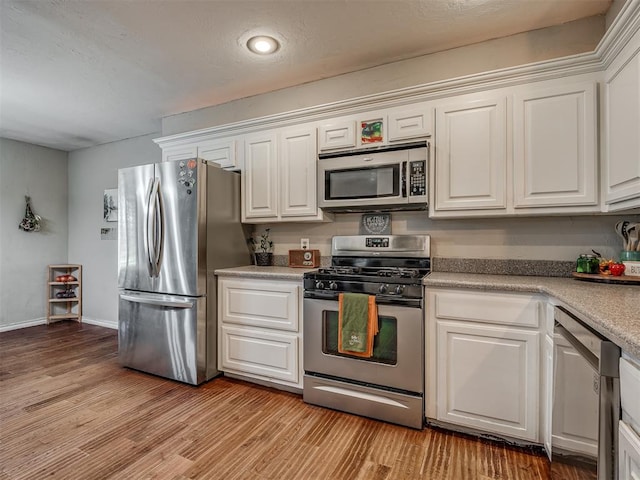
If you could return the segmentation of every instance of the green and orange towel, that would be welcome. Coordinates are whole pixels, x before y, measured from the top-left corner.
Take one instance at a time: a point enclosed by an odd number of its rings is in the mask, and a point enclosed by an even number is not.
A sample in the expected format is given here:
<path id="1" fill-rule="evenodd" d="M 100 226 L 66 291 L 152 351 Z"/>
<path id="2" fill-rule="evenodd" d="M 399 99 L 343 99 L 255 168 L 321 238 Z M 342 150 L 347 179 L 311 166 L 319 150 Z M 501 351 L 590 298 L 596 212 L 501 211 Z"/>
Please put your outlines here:
<path id="1" fill-rule="evenodd" d="M 354 356 L 368 358 L 372 357 L 373 351 L 374 338 L 378 333 L 378 313 L 375 296 L 356 293 L 340 293 L 339 299 L 338 352 Z"/>

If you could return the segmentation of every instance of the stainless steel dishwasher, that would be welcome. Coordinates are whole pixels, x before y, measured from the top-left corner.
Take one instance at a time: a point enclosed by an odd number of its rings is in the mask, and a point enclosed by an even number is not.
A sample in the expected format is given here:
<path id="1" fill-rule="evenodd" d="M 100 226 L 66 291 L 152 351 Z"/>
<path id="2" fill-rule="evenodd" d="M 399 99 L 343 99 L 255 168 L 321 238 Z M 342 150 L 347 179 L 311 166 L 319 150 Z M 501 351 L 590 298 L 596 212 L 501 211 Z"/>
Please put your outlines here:
<path id="1" fill-rule="evenodd" d="M 554 471 L 566 464 L 576 465 L 584 471 L 584 477 L 600 480 L 613 480 L 617 478 L 617 427 L 620 415 L 619 361 L 620 357 L 620 348 L 586 325 L 576 316 L 564 308 L 556 306 L 554 311 L 556 343 L 560 343 L 564 338 L 584 361 L 585 368 L 593 370 L 585 375 L 575 374 L 571 381 L 581 383 L 576 390 L 590 393 L 595 399 L 593 413 L 580 418 L 585 429 L 596 432 L 597 441 L 593 453 L 569 451 L 552 447 L 553 452 L 551 468 L 553 480 L 561 477 L 553 475 Z M 558 409 L 558 390 L 563 387 L 559 384 L 559 375 L 556 357 L 556 366 L 554 370 L 554 417 Z M 581 406 L 567 402 L 561 407 L 566 411 L 577 409 Z M 587 402 L 589 398 L 578 398 L 577 402 Z"/>

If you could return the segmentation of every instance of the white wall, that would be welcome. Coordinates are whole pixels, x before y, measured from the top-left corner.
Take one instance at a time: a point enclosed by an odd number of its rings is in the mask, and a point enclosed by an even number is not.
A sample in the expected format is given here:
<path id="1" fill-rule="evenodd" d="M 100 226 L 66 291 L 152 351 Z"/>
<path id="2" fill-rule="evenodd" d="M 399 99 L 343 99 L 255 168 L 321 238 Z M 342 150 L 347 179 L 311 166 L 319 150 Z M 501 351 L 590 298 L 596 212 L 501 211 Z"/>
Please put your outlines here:
<path id="1" fill-rule="evenodd" d="M 432 235 L 432 257 L 549 260 L 568 261 L 575 260 L 580 253 L 590 253 L 593 248 L 607 258 L 617 258 L 622 248 L 621 240 L 614 232 L 614 224 L 621 219 L 640 221 L 640 215 L 613 216 L 602 215 L 511 218 L 434 220 L 428 218 L 426 212 L 392 212 L 392 234 L 424 233 Z M 358 235 L 360 214 L 338 214 L 333 223 L 313 224 L 274 224 L 257 226 L 258 233 L 267 227 L 271 228 L 271 237 L 274 242 L 274 254 L 287 255 L 289 249 L 300 249 L 300 238 L 310 238 L 311 249 L 319 249 L 324 257 L 331 254 L 330 242 L 333 235 Z"/>
<path id="2" fill-rule="evenodd" d="M 433 82 L 566 56 L 593 51 L 605 32 L 605 17 L 601 16 L 583 19 L 557 26 L 537 30 L 401 61 L 287 88 L 218 105 L 163 118 L 162 129 L 165 136 L 294 110 Z"/>
<path id="3" fill-rule="evenodd" d="M 0 138 L 0 331 L 21 326 L 27 326 L 46 322 L 46 292 L 47 268 L 49 264 L 67 263 L 67 237 L 68 227 L 67 204 L 67 152 L 60 151 L 16 141 Z M 17 228 L 25 213 L 25 195 L 31 196 L 33 212 L 43 218 L 43 229 L 38 232 L 25 232 Z"/>
<path id="4" fill-rule="evenodd" d="M 103 194 L 105 189 L 117 188 L 117 172 L 119 168 L 157 162 L 161 161 L 161 149 L 151 140 L 160 134 L 148 135 L 74 151 L 69 153 L 69 240 L 68 244 L 69 260 L 83 265 L 83 314 L 86 322 L 117 328 L 117 240 L 101 240 L 101 227 L 116 228 L 118 222 L 104 222 L 103 217 Z"/>

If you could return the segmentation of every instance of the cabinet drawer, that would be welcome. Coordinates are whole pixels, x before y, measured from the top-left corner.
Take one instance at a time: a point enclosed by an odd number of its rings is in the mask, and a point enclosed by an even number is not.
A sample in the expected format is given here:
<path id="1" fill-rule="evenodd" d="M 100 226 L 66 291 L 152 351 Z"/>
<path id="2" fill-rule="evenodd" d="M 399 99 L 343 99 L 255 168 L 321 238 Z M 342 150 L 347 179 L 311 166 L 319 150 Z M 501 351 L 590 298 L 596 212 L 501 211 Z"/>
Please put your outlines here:
<path id="1" fill-rule="evenodd" d="M 619 451 L 618 455 L 619 469 L 619 480 L 636 480 L 640 479 L 640 437 L 627 425 L 622 420 L 619 424 Z"/>
<path id="2" fill-rule="evenodd" d="M 295 332 L 299 331 L 299 285 L 292 283 L 279 283 L 264 281 L 240 281 L 220 280 L 220 288 L 221 322 L 268 328 Z"/>
<path id="3" fill-rule="evenodd" d="M 224 325 L 221 328 L 221 369 L 225 371 L 230 370 L 258 375 L 273 379 L 283 380 L 288 382 L 297 383 L 299 379 L 298 369 L 298 344 L 297 335 L 264 331 L 243 327 L 236 327 Z"/>
<path id="4" fill-rule="evenodd" d="M 434 291 L 428 297 L 435 315 L 439 319 L 470 321 L 530 327 L 539 327 L 542 305 L 536 296 L 529 295 L 482 292 Z"/>
<path id="5" fill-rule="evenodd" d="M 620 363 L 620 384 L 621 402 L 623 413 L 630 421 L 632 426 L 640 433 L 640 368 L 630 361 L 625 358 L 621 358 Z"/>

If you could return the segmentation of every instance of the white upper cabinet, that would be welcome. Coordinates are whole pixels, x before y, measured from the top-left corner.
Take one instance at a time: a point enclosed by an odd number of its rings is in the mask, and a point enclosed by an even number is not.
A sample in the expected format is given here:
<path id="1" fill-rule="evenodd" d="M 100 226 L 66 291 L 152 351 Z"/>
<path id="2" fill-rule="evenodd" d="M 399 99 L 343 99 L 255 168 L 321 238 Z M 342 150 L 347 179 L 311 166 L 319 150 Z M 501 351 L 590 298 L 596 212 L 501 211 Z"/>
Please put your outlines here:
<path id="1" fill-rule="evenodd" d="M 274 132 L 265 132 L 245 137 L 245 154 L 244 169 L 242 177 L 242 187 L 243 219 L 260 218 L 274 219 L 278 217 L 278 173 L 276 153 L 276 146 L 277 138 Z"/>
<path id="2" fill-rule="evenodd" d="M 211 162 L 219 164 L 222 168 L 234 170 L 240 170 L 241 166 L 240 161 L 242 157 L 242 142 L 232 138 L 207 140 L 192 144 L 163 148 L 162 155 L 162 161 L 169 161 L 184 160 L 198 157 Z"/>
<path id="3" fill-rule="evenodd" d="M 417 104 L 414 106 L 405 106 L 389 110 L 388 115 L 388 138 L 389 142 L 398 142 L 421 138 L 431 135 L 432 128 L 431 109 L 424 104 Z"/>
<path id="4" fill-rule="evenodd" d="M 428 137 L 432 131 L 432 109 L 426 101 L 410 105 L 406 105 L 340 117 L 323 122 L 318 127 L 318 151 L 344 150 L 373 147 L 398 143 L 405 143 Z"/>
<path id="5" fill-rule="evenodd" d="M 316 130 L 312 128 L 304 128 L 300 129 L 285 129 L 280 136 L 279 164 L 281 184 L 280 188 L 281 204 L 280 212 L 283 217 L 301 217 L 317 215 L 317 187 Z"/>
<path id="6" fill-rule="evenodd" d="M 514 207 L 550 207 L 578 205 L 592 205 L 594 211 L 598 211 L 597 164 L 597 107 L 596 82 L 569 84 L 562 81 L 549 86 L 528 86 L 518 89 L 514 95 L 513 132 Z"/>
<path id="7" fill-rule="evenodd" d="M 164 148 L 162 151 L 162 161 L 164 162 L 181 160 L 185 160 L 189 159 L 196 158 L 198 153 L 197 146 L 193 145 L 187 145 L 178 147 Z"/>
<path id="8" fill-rule="evenodd" d="M 348 120 L 342 120 L 339 119 L 321 124 L 318 129 L 319 149 L 321 151 L 335 149 L 347 149 L 356 147 L 356 125 L 354 119 Z"/>
<path id="9" fill-rule="evenodd" d="M 244 144 L 240 141 L 233 138 L 227 138 L 225 139 L 219 139 L 201 142 L 198 146 L 198 157 L 208 161 L 216 163 L 223 168 L 230 169 L 241 169 L 240 160 L 242 154 L 237 150 Z"/>
<path id="10" fill-rule="evenodd" d="M 598 125 L 597 90 L 598 74 L 588 74 L 499 89 L 494 91 L 456 97 L 435 106 L 435 159 L 432 166 L 432 174 L 430 215 L 434 217 L 455 217 L 583 213 L 600 211 L 598 178 Z"/>
<path id="11" fill-rule="evenodd" d="M 507 205 L 506 188 L 506 167 L 507 163 L 506 96 L 493 96 L 471 95 L 457 98 L 454 102 L 436 107 L 436 129 L 434 171 L 435 186 L 431 185 L 435 195 L 434 211 L 488 209 L 505 209 Z"/>
<path id="12" fill-rule="evenodd" d="M 604 97 L 603 168 L 603 187 L 605 210 L 614 211 L 640 207 L 640 31 L 632 39 L 612 63 L 606 72 Z"/>
<path id="13" fill-rule="evenodd" d="M 246 136 L 244 143 L 244 164 L 242 180 L 242 194 L 243 208 L 242 221 L 246 223 L 258 223 L 288 221 L 321 221 L 326 219 L 321 209 L 317 209 L 317 153 L 316 130 L 313 125 L 279 129 Z"/>

